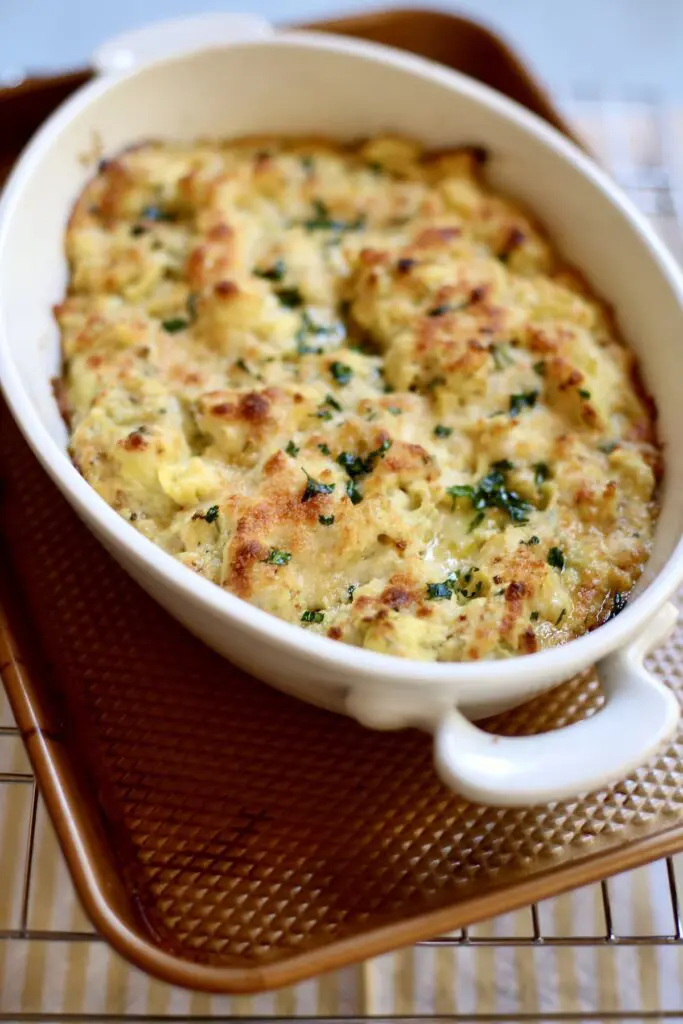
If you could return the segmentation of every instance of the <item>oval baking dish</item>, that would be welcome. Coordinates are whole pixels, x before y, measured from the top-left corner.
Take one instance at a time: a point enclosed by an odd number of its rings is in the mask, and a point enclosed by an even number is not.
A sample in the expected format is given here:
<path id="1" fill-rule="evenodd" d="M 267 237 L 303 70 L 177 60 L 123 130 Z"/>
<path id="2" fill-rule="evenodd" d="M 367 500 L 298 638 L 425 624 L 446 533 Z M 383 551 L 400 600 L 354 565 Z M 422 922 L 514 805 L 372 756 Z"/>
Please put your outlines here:
<path id="1" fill-rule="evenodd" d="M 534 116 L 485 87 L 427 61 L 372 44 L 309 33 L 270 33 L 261 20 L 240 19 L 237 40 L 202 49 L 207 27 L 214 41 L 236 24 L 223 18 L 213 33 L 207 20 L 194 34 L 176 28 L 126 39 L 99 52 L 102 66 L 122 67 L 150 54 L 147 45 L 173 50 L 191 46 L 193 51 L 100 78 L 79 91 L 40 130 L 15 168 L 0 206 L 0 379 L 11 410 L 38 457 L 81 517 L 133 577 L 188 628 L 235 663 L 281 689 L 380 729 L 417 725 L 435 732 L 437 767 L 445 781 L 475 800 L 495 804 L 524 804 L 560 798 L 603 785 L 641 763 L 673 732 L 679 715 L 676 699 L 642 667 L 643 654 L 672 626 L 676 611 L 667 602 L 683 576 L 683 457 L 675 442 L 682 416 L 676 386 L 683 373 L 683 277 L 646 222 L 602 172 L 571 143 Z M 562 255 L 584 272 L 594 289 L 614 306 L 622 332 L 640 360 L 647 387 L 657 402 L 666 469 L 654 550 L 628 607 L 618 618 L 563 647 L 505 661 L 433 664 L 399 659 L 340 644 L 281 621 L 194 575 L 124 522 L 83 480 L 66 454 L 66 433 L 50 386 L 59 364 L 59 339 L 50 308 L 62 296 L 67 276 L 62 247 L 67 218 L 97 156 L 144 138 L 228 137 L 252 133 L 325 134 L 340 138 L 371 136 L 388 130 L 415 137 L 431 148 L 477 143 L 491 152 L 488 178 L 494 188 L 520 199 L 541 218 Z M 584 669 L 597 662 L 606 695 L 605 709 L 592 718 L 554 733 L 522 738 L 495 738 L 473 726 L 470 720 L 519 703 Z"/>

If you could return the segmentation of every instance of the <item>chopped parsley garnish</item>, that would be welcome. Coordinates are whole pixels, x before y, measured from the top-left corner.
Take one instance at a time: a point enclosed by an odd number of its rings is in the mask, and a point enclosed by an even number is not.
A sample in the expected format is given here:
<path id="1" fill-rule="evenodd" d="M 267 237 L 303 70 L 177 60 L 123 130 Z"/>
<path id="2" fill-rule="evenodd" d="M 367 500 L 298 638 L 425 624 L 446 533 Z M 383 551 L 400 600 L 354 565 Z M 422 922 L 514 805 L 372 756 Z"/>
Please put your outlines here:
<path id="1" fill-rule="evenodd" d="M 327 204 L 318 198 L 313 201 L 313 207 L 314 213 L 312 217 L 304 221 L 304 227 L 309 231 L 317 230 L 350 231 L 361 229 L 365 223 L 365 216 L 361 214 L 353 221 L 349 221 L 333 218 L 330 214 Z"/>
<path id="2" fill-rule="evenodd" d="M 140 224 L 134 224 L 130 231 L 131 236 L 138 237 L 144 235 L 148 229 L 144 225 Z"/>
<path id="3" fill-rule="evenodd" d="M 540 544 L 540 538 L 536 535 L 532 535 L 528 540 L 523 540 L 519 543 L 529 546 L 534 546 Z"/>
<path id="4" fill-rule="evenodd" d="M 319 495 L 324 495 L 332 493 L 335 488 L 335 484 L 326 484 L 318 481 L 313 478 L 302 467 L 302 471 L 305 473 L 307 480 L 306 486 L 302 496 L 302 502 L 307 502 Z"/>
<path id="5" fill-rule="evenodd" d="M 511 395 L 510 400 L 509 412 L 512 417 L 518 416 L 522 412 L 524 408 L 534 408 L 539 394 L 538 390 L 534 389 L 526 392 Z"/>
<path id="6" fill-rule="evenodd" d="M 301 621 L 305 623 L 312 623 L 319 624 L 323 622 L 324 618 L 324 612 L 320 610 L 305 610 L 301 617 Z"/>
<path id="7" fill-rule="evenodd" d="M 539 617 L 539 612 L 537 611 L 532 611 L 530 615 L 530 620 L 533 621 L 537 621 Z"/>
<path id="8" fill-rule="evenodd" d="M 335 515 L 320 515 L 318 520 L 321 525 L 326 526 L 331 526 L 335 521 Z"/>
<path id="9" fill-rule="evenodd" d="M 434 318 L 442 316 L 446 314 L 452 310 L 451 306 L 447 304 L 443 304 L 434 307 L 428 310 L 427 316 Z"/>
<path id="10" fill-rule="evenodd" d="M 453 428 L 442 424 L 437 424 L 433 432 L 435 437 L 442 438 L 446 438 L 450 436 L 453 432 Z"/>
<path id="11" fill-rule="evenodd" d="M 322 443 L 317 445 L 322 454 L 327 456 L 331 455 L 331 451 L 329 447 L 326 443 Z"/>
<path id="12" fill-rule="evenodd" d="M 218 505 L 213 505 L 203 512 L 195 512 L 192 517 L 193 520 L 197 520 L 202 519 L 211 525 L 218 517 L 220 509 Z"/>
<path id="13" fill-rule="evenodd" d="M 301 157 L 301 165 L 308 176 L 314 171 L 315 165 L 314 157 L 308 154 Z"/>
<path id="14" fill-rule="evenodd" d="M 332 409 L 339 412 L 343 411 L 343 408 L 337 400 L 331 395 L 327 394 L 317 412 L 313 415 L 320 419 L 327 421 L 331 420 L 333 416 Z"/>
<path id="15" fill-rule="evenodd" d="M 402 415 L 404 411 L 400 408 L 395 406 L 390 406 L 386 408 L 388 412 L 395 416 Z"/>
<path id="16" fill-rule="evenodd" d="M 288 564 L 292 557 L 291 553 L 286 551 L 275 548 L 271 548 L 269 555 L 264 561 L 266 564 L 270 564 L 280 566 Z"/>
<path id="17" fill-rule="evenodd" d="M 255 268 L 253 272 L 255 276 L 267 280 L 278 282 L 282 281 L 286 273 L 286 265 L 282 259 L 278 259 L 272 266 L 264 269 Z"/>
<path id="18" fill-rule="evenodd" d="M 627 596 L 621 592 L 618 591 L 613 594 L 613 601 L 611 610 L 607 618 L 607 622 L 612 619 L 621 612 L 623 611 L 627 603 Z"/>
<path id="19" fill-rule="evenodd" d="M 347 589 L 348 604 L 353 602 L 354 593 L 357 588 L 357 585 L 349 585 Z"/>
<path id="20" fill-rule="evenodd" d="M 556 568 L 561 572 L 565 566 L 565 558 L 561 549 L 553 545 L 549 550 L 547 558 L 547 561 L 550 566 Z"/>
<path id="21" fill-rule="evenodd" d="M 507 513 L 512 521 L 518 523 L 527 522 L 529 514 L 534 510 L 533 506 L 524 500 L 515 492 L 508 489 L 505 477 L 506 470 L 494 466 L 487 474 L 478 481 L 476 485 L 454 485 L 446 489 L 447 493 L 452 497 L 454 507 L 457 500 L 464 498 L 469 500 L 473 509 L 482 512 L 486 508 L 497 508 Z M 476 524 L 469 527 L 472 529 L 481 522 L 482 516 Z"/>
<path id="22" fill-rule="evenodd" d="M 566 610 L 567 609 L 563 608 L 560 613 L 555 623 L 556 627 L 560 624 L 564 617 L 566 613 Z"/>
<path id="23" fill-rule="evenodd" d="M 379 175 L 383 173 L 384 169 L 382 164 L 377 161 L 371 161 L 368 165 L 369 170 L 374 174 Z"/>
<path id="24" fill-rule="evenodd" d="M 297 348 L 298 354 L 322 354 L 323 348 L 312 346 L 306 341 L 307 335 L 334 335 L 341 327 L 343 332 L 343 325 L 338 324 L 332 325 L 325 325 L 314 322 L 306 309 L 302 313 L 302 326 L 296 334 Z"/>
<path id="25" fill-rule="evenodd" d="M 588 390 L 582 388 L 578 388 L 578 393 L 581 398 L 585 400 L 591 400 L 591 392 Z"/>
<path id="26" fill-rule="evenodd" d="M 173 212 L 166 210 L 161 206 L 152 204 L 142 209 L 140 216 L 143 219 L 158 222 L 172 222 L 176 220 L 176 216 Z"/>
<path id="27" fill-rule="evenodd" d="M 291 439 L 287 444 L 285 448 L 285 452 L 292 457 L 295 457 L 299 452 L 299 448 Z"/>
<path id="28" fill-rule="evenodd" d="M 248 366 L 245 360 L 241 357 L 236 360 L 234 365 L 241 370 L 247 374 L 251 375 L 251 371 Z"/>
<path id="29" fill-rule="evenodd" d="M 281 304 L 287 308 L 293 309 L 298 308 L 303 305 L 304 301 L 303 297 L 300 291 L 297 287 L 285 287 L 287 288 L 276 289 L 275 293 Z"/>
<path id="30" fill-rule="evenodd" d="M 598 445 L 599 450 L 605 454 L 609 455 L 616 450 L 619 446 L 619 442 L 615 440 L 610 441 L 602 442 Z"/>
<path id="31" fill-rule="evenodd" d="M 425 388 L 426 391 L 432 391 L 437 387 L 442 386 L 446 384 L 446 379 L 443 375 L 438 375 L 426 383 Z"/>
<path id="32" fill-rule="evenodd" d="M 190 325 L 188 319 L 180 317 L 163 320 L 161 326 L 168 333 L 173 334 L 187 329 Z"/>
<path id="33" fill-rule="evenodd" d="M 450 573 L 443 582 L 429 583 L 426 586 L 428 600 L 450 600 L 452 596 L 461 597 L 466 600 L 470 600 L 479 596 L 483 586 L 482 580 L 478 580 L 472 590 L 467 589 L 472 580 L 472 575 L 477 570 L 473 567 L 464 572 L 457 570 Z"/>
<path id="34" fill-rule="evenodd" d="M 377 449 L 370 452 L 365 458 L 345 451 L 340 453 L 336 461 L 346 472 L 349 477 L 346 487 L 346 493 L 354 505 L 358 504 L 363 500 L 363 496 L 357 486 L 356 481 L 372 472 L 378 459 L 383 458 L 392 445 L 392 441 L 386 437 Z"/>
<path id="35" fill-rule="evenodd" d="M 546 372 L 546 366 L 545 361 L 541 360 L 533 364 L 533 368 L 536 373 L 540 376 L 544 376 Z"/>
<path id="36" fill-rule="evenodd" d="M 353 505 L 357 505 L 363 500 L 363 496 L 358 488 L 354 479 L 348 479 L 346 486 L 346 493 Z"/>
<path id="37" fill-rule="evenodd" d="M 534 481 L 537 488 L 550 478 L 550 469 L 547 463 L 543 462 L 538 462 L 532 465 L 534 472 Z"/>
<path id="38" fill-rule="evenodd" d="M 351 367 L 338 361 L 334 361 L 330 366 L 330 372 L 337 383 L 341 386 L 347 385 L 350 381 L 353 375 L 353 371 Z"/>
<path id="39" fill-rule="evenodd" d="M 491 464 L 491 468 L 498 471 L 505 472 L 510 471 L 514 469 L 514 464 L 510 460 L 506 459 L 502 459 L 495 462 Z"/>
<path id="40" fill-rule="evenodd" d="M 170 318 L 163 321 L 161 325 L 166 332 L 171 334 L 179 332 L 188 328 L 197 318 L 197 301 L 198 297 L 196 293 L 190 292 L 186 301 L 187 317 L 182 317 Z"/>
<path id="41" fill-rule="evenodd" d="M 468 534 L 471 533 L 480 526 L 483 521 L 485 517 L 485 513 L 482 509 L 476 513 L 476 514 L 471 521 L 467 531 Z"/>
<path id="42" fill-rule="evenodd" d="M 498 344 L 494 344 L 490 346 L 490 352 L 493 359 L 496 371 L 501 371 L 514 364 L 514 360 L 510 353 L 508 345 L 503 343 Z"/>

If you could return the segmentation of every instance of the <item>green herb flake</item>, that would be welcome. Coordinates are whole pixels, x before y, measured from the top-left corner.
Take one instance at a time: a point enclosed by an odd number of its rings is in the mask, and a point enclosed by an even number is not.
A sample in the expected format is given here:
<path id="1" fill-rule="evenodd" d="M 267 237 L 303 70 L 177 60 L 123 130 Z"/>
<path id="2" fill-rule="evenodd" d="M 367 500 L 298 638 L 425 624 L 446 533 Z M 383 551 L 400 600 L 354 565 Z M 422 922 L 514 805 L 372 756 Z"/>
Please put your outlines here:
<path id="1" fill-rule="evenodd" d="M 307 154 L 301 157 L 301 164 L 302 168 L 309 177 L 314 171 L 315 169 L 315 161 L 313 155 Z"/>
<path id="2" fill-rule="evenodd" d="M 363 496 L 358 488 L 354 479 L 348 479 L 346 486 L 346 493 L 353 505 L 357 505 L 363 500 Z"/>
<path id="3" fill-rule="evenodd" d="M 252 273 L 259 278 L 275 282 L 280 282 L 284 279 L 286 272 L 286 265 L 282 259 L 279 259 L 269 267 L 262 269 L 256 267 Z"/>
<path id="4" fill-rule="evenodd" d="M 279 566 L 285 565 L 289 563 L 292 557 L 291 553 L 283 550 L 272 547 L 270 551 L 268 557 L 263 561 L 268 564 Z"/>
<path id="5" fill-rule="evenodd" d="M 445 438 L 450 437 L 453 432 L 453 428 L 446 426 L 442 424 L 437 424 L 433 432 L 435 437 L 440 438 Z"/>
<path id="6" fill-rule="evenodd" d="M 220 510 L 218 505 L 213 505 L 203 512 L 195 512 L 192 517 L 193 520 L 197 520 L 201 519 L 210 524 L 216 521 L 219 515 Z"/>
<path id="7" fill-rule="evenodd" d="M 529 391 L 511 395 L 510 399 L 509 414 L 514 417 L 518 416 L 526 407 L 530 409 L 535 406 L 539 393 L 538 389 L 534 389 Z"/>
<path id="8" fill-rule="evenodd" d="M 491 468 L 503 472 L 512 471 L 514 468 L 514 464 L 510 460 L 506 459 L 502 459 L 495 462 L 491 464 Z"/>
<path id="9" fill-rule="evenodd" d="M 318 519 L 319 523 L 324 526 L 330 526 L 334 524 L 335 520 L 335 515 L 320 515 Z"/>
<path id="10" fill-rule="evenodd" d="M 499 464 L 491 468 L 488 473 L 474 485 L 453 485 L 446 490 L 453 500 L 453 508 L 459 499 L 465 499 L 469 500 L 473 509 L 478 512 L 488 508 L 496 508 L 505 512 L 513 522 L 521 524 L 527 522 L 529 514 L 534 510 L 533 506 L 525 501 L 514 491 L 508 489 L 505 476 L 506 469 L 498 468 L 503 464 L 507 465 L 507 460 L 501 460 Z"/>
<path id="11" fill-rule="evenodd" d="M 144 225 L 140 224 L 135 224 L 130 228 L 130 233 L 132 237 L 139 237 L 147 233 L 148 229 Z"/>
<path id="12" fill-rule="evenodd" d="M 538 462 L 533 464 L 532 468 L 534 472 L 534 481 L 536 486 L 539 487 L 550 478 L 550 469 L 547 463 L 543 462 Z"/>
<path id="13" fill-rule="evenodd" d="M 331 456 L 331 451 L 329 447 L 326 443 L 322 443 L 317 446 L 323 455 L 327 456 Z"/>
<path id="14" fill-rule="evenodd" d="M 426 587 L 427 593 L 427 599 L 432 600 L 451 600 L 452 594 L 452 590 L 448 582 L 443 582 L 441 583 L 428 583 Z"/>
<path id="15" fill-rule="evenodd" d="M 251 376 L 251 371 L 248 366 L 246 362 L 242 357 L 236 360 L 234 365 L 245 373 Z"/>
<path id="16" fill-rule="evenodd" d="M 301 622 L 319 624 L 323 622 L 324 618 L 324 612 L 320 610 L 305 610 L 301 617 Z"/>
<path id="17" fill-rule="evenodd" d="M 527 540 L 523 540 L 518 543 L 528 546 L 534 546 L 540 544 L 540 539 L 537 535 L 533 535 Z"/>
<path id="18" fill-rule="evenodd" d="M 541 360 L 533 363 L 533 369 L 539 377 L 545 376 L 546 370 L 546 366 L 545 361 Z"/>
<path id="19" fill-rule="evenodd" d="M 483 521 L 485 517 L 485 511 L 478 511 L 471 521 L 468 528 L 467 533 L 471 533 L 479 527 Z"/>
<path id="20" fill-rule="evenodd" d="M 539 612 L 537 611 L 532 611 L 530 615 L 530 621 L 534 622 L 538 620 L 539 618 Z"/>
<path id="21" fill-rule="evenodd" d="M 547 559 L 547 563 L 552 567 L 557 568 L 561 573 L 565 566 L 565 558 L 563 553 L 560 548 L 554 546 L 549 549 Z"/>
<path id="22" fill-rule="evenodd" d="M 619 442 L 615 440 L 610 441 L 602 442 L 598 445 L 598 449 L 603 453 L 608 455 L 614 452 L 619 446 Z"/>
<path id="23" fill-rule="evenodd" d="M 293 440 L 289 440 L 285 448 L 285 451 L 289 456 L 294 457 L 299 453 L 299 447 L 295 444 Z"/>
<path id="24" fill-rule="evenodd" d="M 337 411 L 341 412 L 343 409 L 342 405 L 329 393 L 325 395 L 324 403 L 330 406 Z"/>
<path id="25" fill-rule="evenodd" d="M 177 333 L 186 329 L 190 326 L 188 319 L 177 317 L 179 318 L 172 318 L 162 321 L 161 325 L 164 331 L 171 334 Z"/>
<path id="26" fill-rule="evenodd" d="M 591 400 L 591 392 L 588 390 L 582 388 L 578 388 L 578 393 L 581 398 L 585 400 Z"/>
<path id="27" fill-rule="evenodd" d="M 344 386 L 348 384 L 352 378 L 353 374 L 353 371 L 351 367 L 338 361 L 334 361 L 330 366 L 330 371 L 334 379 L 340 386 Z"/>
<path id="28" fill-rule="evenodd" d="M 302 468 L 302 470 L 306 476 L 307 480 L 305 489 L 303 493 L 301 501 L 305 503 L 319 495 L 324 495 L 331 494 L 335 488 L 335 483 L 327 484 L 317 481 L 308 474 L 306 470 Z"/>
<path id="29" fill-rule="evenodd" d="M 452 309 L 451 305 L 446 304 L 442 304 L 434 307 L 428 310 L 427 315 L 430 317 L 435 318 L 440 317 L 449 313 Z"/>
<path id="30" fill-rule="evenodd" d="M 564 608 L 563 608 L 560 613 L 555 623 L 556 626 L 560 626 L 559 625 L 563 619 L 566 613 L 566 609 Z"/>
<path id="31" fill-rule="evenodd" d="M 366 217 L 360 213 L 353 221 L 348 221 L 332 217 L 325 202 L 317 198 L 313 202 L 313 215 L 305 221 L 303 225 L 307 231 L 322 230 L 327 230 L 340 232 L 358 230 L 364 226 Z"/>
<path id="32" fill-rule="evenodd" d="M 275 293 L 280 303 L 285 307 L 291 309 L 298 308 L 304 304 L 304 300 L 300 290 L 296 287 L 288 287 L 275 290 Z"/>
<path id="33" fill-rule="evenodd" d="M 402 415 L 403 411 L 401 408 L 394 406 L 387 407 L 387 411 L 391 414 L 395 416 Z"/>

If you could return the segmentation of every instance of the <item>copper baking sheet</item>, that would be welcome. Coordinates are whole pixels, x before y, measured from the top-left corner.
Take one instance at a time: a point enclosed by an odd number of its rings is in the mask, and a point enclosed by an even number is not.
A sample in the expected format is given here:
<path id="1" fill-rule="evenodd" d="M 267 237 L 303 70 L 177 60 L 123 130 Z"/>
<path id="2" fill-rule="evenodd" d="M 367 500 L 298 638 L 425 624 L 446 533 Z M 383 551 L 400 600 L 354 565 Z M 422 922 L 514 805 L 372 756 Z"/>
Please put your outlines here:
<path id="1" fill-rule="evenodd" d="M 81 898 L 100 932 L 129 960 L 169 982 L 219 992 L 259 992 L 460 927 L 683 848 L 683 737 L 649 766 L 612 789 L 571 803 L 527 811 L 491 810 L 467 803 L 441 787 L 431 768 L 431 739 L 417 732 L 376 733 L 277 693 L 231 667 L 190 636 L 139 590 L 87 532 L 41 470 L 3 407 L 0 412 L 1 539 L 0 665 L 9 697 Z M 332 29 L 405 46 L 484 79 L 563 127 L 542 92 L 508 49 L 486 31 L 451 16 L 400 10 L 330 24 Z M 31 84 L 0 95 L 0 158 L 7 166 L 28 134 L 87 73 Z M 601 700 L 596 681 L 587 675 L 493 722 L 494 728 L 511 734 L 551 729 L 593 712 Z M 682 694 L 681 631 L 655 657 L 655 668 Z"/>

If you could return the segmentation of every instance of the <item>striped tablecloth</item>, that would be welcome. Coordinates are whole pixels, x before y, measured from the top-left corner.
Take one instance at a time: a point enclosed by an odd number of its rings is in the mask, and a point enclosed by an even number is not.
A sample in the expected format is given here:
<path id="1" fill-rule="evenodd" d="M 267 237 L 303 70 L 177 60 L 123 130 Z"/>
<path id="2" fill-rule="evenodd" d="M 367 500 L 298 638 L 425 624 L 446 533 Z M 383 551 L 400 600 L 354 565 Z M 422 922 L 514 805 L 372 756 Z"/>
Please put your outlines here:
<path id="1" fill-rule="evenodd" d="M 468 937 L 492 942 L 426 945 L 394 954 L 268 995 L 233 998 L 192 993 L 156 982 L 127 964 L 93 933 L 76 897 L 19 739 L 9 733 L 12 717 L 0 691 L 0 1020 L 43 1019 L 162 1019 L 252 1017 L 453 1017 L 463 1020 L 562 1020 L 578 1014 L 585 1020 L 683 1018 L 683 945 L 672 942 L 596 945 L 590 937 L 680 937 L 681 924 L 672 895 L 679 875 L 683 886 L 683 859 L 662 862 L 541 904 L 536 917 L 527 909 L 472 928 Z M 612 102 L 588 93 L 563 105 L 587 143 L 619 179 L 682 261 L 683 251 L 683 111 L 664 109 L 648 96 Z M 550 940 L 562 936 L 566 945 L 524 944 L 540 934 Z"/>

